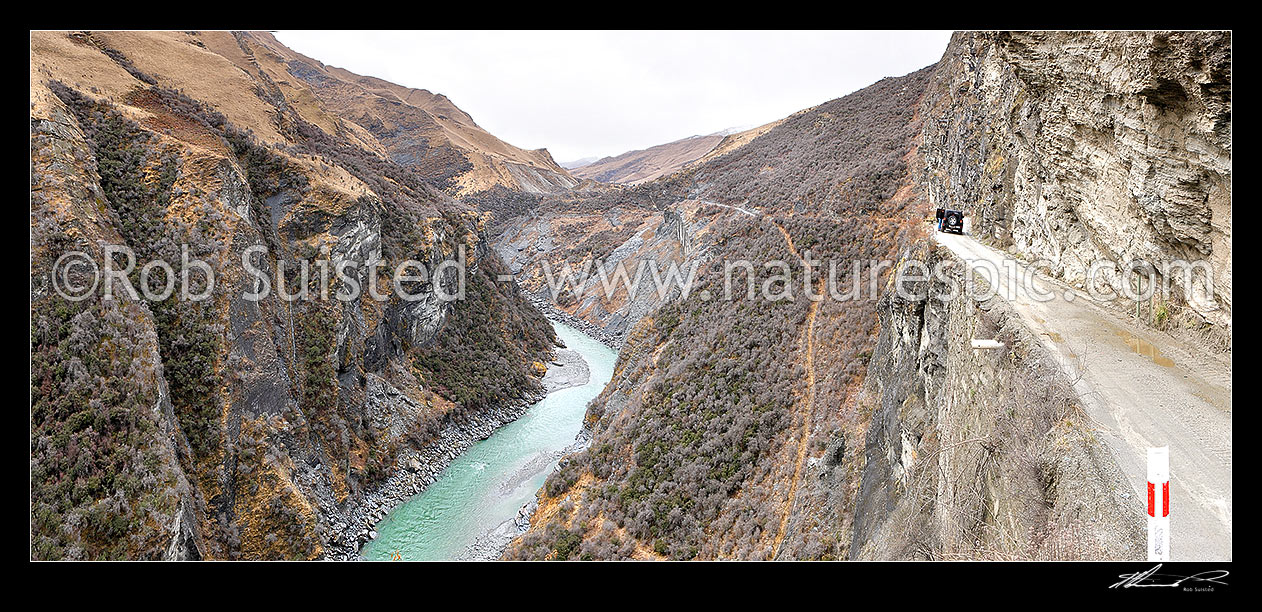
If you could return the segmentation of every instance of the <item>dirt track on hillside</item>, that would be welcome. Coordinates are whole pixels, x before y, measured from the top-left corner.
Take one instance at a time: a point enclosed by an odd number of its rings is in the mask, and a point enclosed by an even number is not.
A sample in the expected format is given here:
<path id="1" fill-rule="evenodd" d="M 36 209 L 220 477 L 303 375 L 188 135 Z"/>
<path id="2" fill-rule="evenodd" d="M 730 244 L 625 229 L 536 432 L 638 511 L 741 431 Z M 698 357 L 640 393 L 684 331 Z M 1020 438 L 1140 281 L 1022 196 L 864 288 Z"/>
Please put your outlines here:
<path id="1" fill-rule="evenodd" d="M 803 337 L 801 342 L 803 353 L 800 361 L 805 369 L 805 392 L 801 402 L 801 423 L 795 463 L 795 468 L 789 491 L 782 510 L 781 520 L 772 545 L 771 559 L 776 559 L 787 532 L 788 521 L 791 514 L 806 455 L 815 398 L 816 375 L 814 364 L 814 328 L 819 304 L 819 300 L 811 301 L 808 310 L 807 320 L 802 333 Z M 803 257 L 797 250 L 792 237 L 781 224 L 773 224 L 782 235 L 791 253 L 805 264 Z M 822 282 L 815 288 L 815 294 L 820 296 L 824 288 Z"/>

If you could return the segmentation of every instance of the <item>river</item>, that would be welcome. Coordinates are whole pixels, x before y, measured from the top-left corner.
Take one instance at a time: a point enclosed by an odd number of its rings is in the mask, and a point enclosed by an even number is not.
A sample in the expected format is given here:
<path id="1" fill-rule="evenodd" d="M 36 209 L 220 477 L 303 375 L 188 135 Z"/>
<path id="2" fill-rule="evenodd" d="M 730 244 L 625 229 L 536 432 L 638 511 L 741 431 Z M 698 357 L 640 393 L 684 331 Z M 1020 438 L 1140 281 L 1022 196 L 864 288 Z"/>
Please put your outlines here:
<path id="1" fill-rule="evenodd" d="M 367 560 L 389 560 L 397 556 L 403 560 L 451 560 L 463 557 L 471 545 L 517 515 L 519 508 L 532 499 L 557 464 L 562 450 L 574 443 L 581 426 L 588 402 L 597 396 L 612 376 L 617 353 L 572 327 L 553 321 L 554 329 L 568 348 L 577 351 L 589 366 L 590 378 L 586 384 L 554 391 L 533 406 L 519 419 L 500 428 L 491 437 L 477 443 L 453 461 L 436 482 L 389 513 L 375 527 L 378 536 L 363 547 L 360 554 Z"/>

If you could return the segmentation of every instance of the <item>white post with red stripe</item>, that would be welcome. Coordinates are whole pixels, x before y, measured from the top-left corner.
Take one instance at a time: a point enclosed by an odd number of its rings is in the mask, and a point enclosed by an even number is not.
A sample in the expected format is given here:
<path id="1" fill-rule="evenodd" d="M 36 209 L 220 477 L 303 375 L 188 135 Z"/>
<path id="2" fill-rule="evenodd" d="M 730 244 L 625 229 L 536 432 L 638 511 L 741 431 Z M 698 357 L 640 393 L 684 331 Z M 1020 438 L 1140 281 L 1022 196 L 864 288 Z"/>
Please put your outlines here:
<path id="1" fill-rule="evenodd" d="M 1169 447 L 1149 447 L 1147 455 L 1147 472 L 1148 556 L 1148 561 L 1170 561 L 1170 542 L 1169 519 L 1170 508 L 1169 469 Z"/>

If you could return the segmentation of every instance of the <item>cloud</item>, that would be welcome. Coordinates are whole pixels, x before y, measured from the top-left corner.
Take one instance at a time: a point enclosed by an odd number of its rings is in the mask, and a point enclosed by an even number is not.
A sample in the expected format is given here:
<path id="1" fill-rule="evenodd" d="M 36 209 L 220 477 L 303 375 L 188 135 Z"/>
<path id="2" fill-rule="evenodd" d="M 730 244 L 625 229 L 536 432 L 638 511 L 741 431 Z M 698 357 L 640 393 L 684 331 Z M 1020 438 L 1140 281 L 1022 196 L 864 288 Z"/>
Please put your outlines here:
<path id="1" fill-rule="evenodd" d="M 407 86 L 445 94 L 491 134 L 526 149 L 547 147 L 558 161 L 615 154 L 736 126 L 760 125 L 854 91 L 887 76 L 899 76 L 939 61 L 950 32 L 619 31 L 615 32 L 571 31 L 448 31 L 428 32 L 282 31 L 275 34 L 285 45 L 325 63 Z"/>

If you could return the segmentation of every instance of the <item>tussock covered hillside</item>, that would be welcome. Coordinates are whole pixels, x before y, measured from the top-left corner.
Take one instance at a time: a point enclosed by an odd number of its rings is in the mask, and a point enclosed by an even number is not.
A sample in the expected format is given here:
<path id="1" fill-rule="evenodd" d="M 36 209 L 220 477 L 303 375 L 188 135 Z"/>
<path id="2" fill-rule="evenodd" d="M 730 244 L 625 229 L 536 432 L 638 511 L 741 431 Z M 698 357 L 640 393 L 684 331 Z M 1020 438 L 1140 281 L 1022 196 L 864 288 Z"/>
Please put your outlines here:
<path id="1" fill-rule="evenodd" d="M 377 141 L 389 159 L 401 165 L 421 167 L 429 174 L 449 177 L 452 193 L 462 196 L 500 187 L 528 193 L 552 193 L 565 191 L 580 183 L 554 161 L 547 149 L 525 150 L 502 141 L 479 126 L 474 119 L 441 94 L 401 86 L 373 77 L 357 75 L 343 69 L 332 67 L 288 49 L 267 33 L 243 34 L 242 49 L 253 54 L 250 58 L 260 72 L 278 75 L 296 87 L 305 87 L 328 109 Z"/>
<path id="2" fill-rule="evenodd" d="M 237 127 L 251 131 L 260 141 L 269 144 L 292 142 L 306 123 L 380 157 L 418 170 L 437 186 L 458 197 L 499 186 L 521 191 L 540 193 L 565 190 L 579 183 L 553 161 L 547 150 L 525 150 L 502 141 L 486 131 L 444 95 L 413 89 L 332 67 L 291 50 L 265 32 L 95 32 L 92 38 L 130 61 L 136 69 L 230 116 Z M 94 59 L 68 44 L 75 39 L 64 33 L 34 33 L 31 38 L 35 60 L 46 68 L 97 90 L 97 94 L 117 102 L 129 92 L 130 84 L 118 74 L 120 67 L 105 67 L 97 74 Z"/>
<path id="3" fill-rule="evenodd" d="M 574 177 L 602 182 L 633 185 L 653 180 L 673 173 L 689 163 L 701 158 L 713 150 L 726 137 L 720 134 L 693 136 L 668 143 L 600 159 L 570 170 Z"/>
<path id="4" fill-rule="evenodd" d="M 396 141 L 382 140 L 326 102 L 325 93 L 286 71 L 294 66 L 270 39 L 241 33 L 32 33 L 31 84 L 31 407 L 32 555 L 38 559 L 251 559 L 341 557 L 353 554 L 380 513 L 434 478 L 454 452 L 511 418 L 543 391 L 532 366 L 547 360 L 555 341 L 550 324 L 508 284 L 495 282 L 503 266 L 487 247 L 486 216 L 447 196 L 468 174 L 409 161 L 400 151 L 427 140 L 395 125 Z M 158 258 L 178 265 L 184 254 L 208 263 L 217 281 L 208 300 L 64 299 L 49 284 L 54 263 L 65 251 L 84 251 L 100 264 L 105 245 L 129 246 L 137 255 L 135 271 Z M 280 300 L 278 287 L 263 301 L 247 300 L 255 279 L 244 274 L 242 255 L 251 246 L 267 249 L 252 261 L 273 280 L 282 265 L 288 293 L 301 291 L 298 261 L 354 262 L 361 287 L 367 282 L 367 261 L 378 256 L 390 267 L 410 258 L 435 271 L 439 262 L 467 253 L 467 300 L 441 301 L 459 282 L 455 269 L 403 285 L 422 300 L 404 302 L 388 281 L 376 287 L 388 300 Z M 463 156 L 462 148 L 429 140 L 435 155 Z M 461 118 L 434 97 L 427 111 Z M 200 272 L 191 271 L 194 291 L 205 288 Z M 306 288 L 316 293 L 319 274 L 313 269 Z M 332 293 L 345 287 L 335 276 Z"/>

